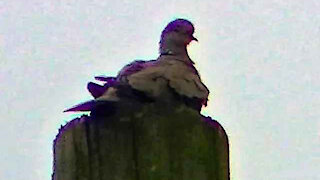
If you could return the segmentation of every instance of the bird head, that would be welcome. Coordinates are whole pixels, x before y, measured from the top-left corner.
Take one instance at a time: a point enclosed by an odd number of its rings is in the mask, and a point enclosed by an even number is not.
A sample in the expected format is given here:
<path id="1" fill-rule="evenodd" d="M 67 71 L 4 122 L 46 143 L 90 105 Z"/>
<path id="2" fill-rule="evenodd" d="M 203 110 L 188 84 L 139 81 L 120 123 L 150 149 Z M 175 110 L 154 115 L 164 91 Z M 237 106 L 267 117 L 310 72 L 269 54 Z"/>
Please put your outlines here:
<path id="1" fill-rule="evenodd" d="M 173 45 L 176 47 L 186 47 L 192 40 L 198 41 L 193 35 L 194 31 L 194 27 L 192 23 L 189 21 L 185 19 L 176 19 L 168 24 L 162 32 L 160 42 L 160 49 L 161 47 L 161 46 L 165 46 L 169 44 Z"/>

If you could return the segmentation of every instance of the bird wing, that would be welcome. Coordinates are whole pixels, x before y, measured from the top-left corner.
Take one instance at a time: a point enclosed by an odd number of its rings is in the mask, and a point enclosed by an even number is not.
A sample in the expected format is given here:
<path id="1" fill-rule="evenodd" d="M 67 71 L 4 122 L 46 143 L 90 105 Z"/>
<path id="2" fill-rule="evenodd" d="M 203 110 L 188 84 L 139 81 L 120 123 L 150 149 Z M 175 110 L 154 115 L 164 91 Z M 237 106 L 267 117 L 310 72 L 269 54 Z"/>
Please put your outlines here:
<path id="1" fill-rule="evenodd" d="M 202 83 L 200 77 L 193 66 L 192 64 L 188 64 L 183 61 L 176 60 L 171 56 L 160 56 L 157 62 L 151 66 L 133 74 L 127 77 L 129 85 L 133 88 L 149 94 L 151 96 L 158 96 L 166 87 L 168 90 L 168 86 L 174 90 L 177 94 L 192 98 L 196 98 L 206 100 L 208 97 L 209 91 L 207 87 Z M 159 79 L 163 79 L 160 82 Z"/>
<path id="2" fill-rule="evenodd" d="M 192 64 L 188 64 L 183 61 L 176 60 L 170 56 L 160 56 L 157 60 L 145 61 L 135 61 L 121 69 L 116 78 L 101 76 L 95 77 L 95 79 L 106 82 L 103 86 L 99 85 L 95 83 L 89 82 L 87 87 L 89 91 L 96 100 L 93 100 L 82 103 L 64 111 L 64 112 L 77 111 L 91 111 L 97 102 L 110 102 L 119 101 L 121 97 L 118 97 L 118 93 L 117 85 L 123 85 L 130 86 L 130 88 L 143 92 L 147 97 L 158 97 L 162 93 L 166 92 L 170 89 L 173 89 L 177 94 L 191 98 L 201 99 L 203 105 L 206 105 L 209 93 L 208 89 L 201 81 L 200 77 Z"/>

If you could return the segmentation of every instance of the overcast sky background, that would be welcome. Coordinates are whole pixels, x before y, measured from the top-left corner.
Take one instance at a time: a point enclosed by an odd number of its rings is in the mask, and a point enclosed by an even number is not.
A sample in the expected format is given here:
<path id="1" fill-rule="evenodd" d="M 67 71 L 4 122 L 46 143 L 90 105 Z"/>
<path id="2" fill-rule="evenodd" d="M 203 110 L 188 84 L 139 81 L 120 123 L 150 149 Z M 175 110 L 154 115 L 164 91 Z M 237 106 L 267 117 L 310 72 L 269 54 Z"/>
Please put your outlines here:
<path id="1" fill-rule="evenodd" d="M 59 127 L 80 114 L 61 113 L 66 108 L 91 98 L 86 89 L 86 83 L 93 80 L 94 75 L 116 75 L 119 69 L 134 59 L 155 59 L 158 55 L 158 44 L 161 31 L 169 21 L 181 17 L 191 20 L 195 26 L 195 36 L 199 39 L 199 43 L 192 43 L 189 48 L 190 54 L 204 81 L 211 91 L 209 106 L 202 112 L 221 122 L 229 137 L 231 158 L 231 179 L 236 180 L 267 180 L 274 179 L 297 180 L 305 179 L 310 180 L 320 179 L 319 171 L 320 167 L 320 61 L 320 0 L 286 0 L 234 1 L 230 0 L 184 1 L 128 1 L 91 1 L 31 0 L 27 1 L 15 0 L 0 1 L 0 138 L 0 180 L 42 180 L 51 178 L 52 168 L 52 144 Z"/>

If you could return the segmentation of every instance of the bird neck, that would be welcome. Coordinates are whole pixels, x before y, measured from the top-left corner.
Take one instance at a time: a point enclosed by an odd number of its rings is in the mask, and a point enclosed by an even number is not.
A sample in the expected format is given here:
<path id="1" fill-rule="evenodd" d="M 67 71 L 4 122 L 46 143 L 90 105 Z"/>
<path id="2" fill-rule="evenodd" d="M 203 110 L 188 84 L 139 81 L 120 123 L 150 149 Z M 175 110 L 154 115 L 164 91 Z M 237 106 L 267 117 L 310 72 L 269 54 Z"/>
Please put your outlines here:
<path id="1" fill-rule="evenodd" d="M 160 41 L 160 45 L 159 52 L 160 50 L 160 55 L 174 55 L 175 57 L 176 58 L 182 61 L 184 61 L 188 63 L 194 64 L 194 63 L 190 58 L 188 54 L 186 45 L 178 45 L 169 41 L 162 41 L 161 43 Z"/>

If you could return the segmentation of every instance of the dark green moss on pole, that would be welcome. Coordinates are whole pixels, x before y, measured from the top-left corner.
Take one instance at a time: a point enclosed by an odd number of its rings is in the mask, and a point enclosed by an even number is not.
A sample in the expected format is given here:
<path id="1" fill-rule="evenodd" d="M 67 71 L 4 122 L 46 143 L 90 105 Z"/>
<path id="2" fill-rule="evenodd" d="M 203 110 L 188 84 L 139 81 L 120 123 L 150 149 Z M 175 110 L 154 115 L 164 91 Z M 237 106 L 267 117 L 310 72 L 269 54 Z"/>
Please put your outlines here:
<path id="1" fill-rule="evenodd" d="M 54 168 L 53 179 L 56 180 L 229 180 L 229 154 L 227 137 L 223 129 L 220 124 L 208 117 L 203 117 L 196 111 L 181 104 L 170 106 L 165 106 L 149 103 L 149 104 L 136 106 L 132 104 L 120 110 L 120 106 L 115 108 L 119 109 L 112 115 L 108 116 L 83 116 L 72 121 L 60 129 L 54 143 Z"/>

